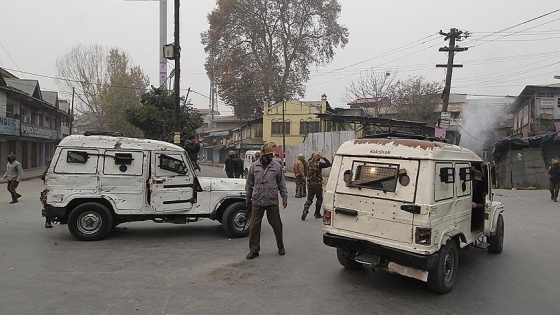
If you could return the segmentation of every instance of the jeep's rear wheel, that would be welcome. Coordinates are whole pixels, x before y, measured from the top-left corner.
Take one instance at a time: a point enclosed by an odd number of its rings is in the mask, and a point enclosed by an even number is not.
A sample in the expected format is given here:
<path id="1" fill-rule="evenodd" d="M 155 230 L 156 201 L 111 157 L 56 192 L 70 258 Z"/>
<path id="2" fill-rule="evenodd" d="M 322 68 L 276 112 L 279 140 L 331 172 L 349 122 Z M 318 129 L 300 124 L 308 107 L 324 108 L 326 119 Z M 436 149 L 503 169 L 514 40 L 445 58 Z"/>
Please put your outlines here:
<path id="1" fill-rule="evenodd" d="M 499 214 L 497 222 L 496 230 L 495 235 L 489 236 L 488 239 L 489 246 L 487 248 L 490 253 L 500 253 L 503 251 L 504 231 L 504 220 L 502 214 Z"/>
<path id="2" fill-rule="evenodd" d="M 109 210 L 104 205 L 93 202 L 89 202 L 78 206 L 70 213 L 68 220 L 68 229 L 75 238 L 82 241 L 94 241 L 103 239 L 109 233 L 113 226 L 113 218 Z"/>
<path id="3" fill-rule="evenodd" d="M 224 230 L 229 237 L 236 238 L 244 237 L 249 234 L 250 220 L 250 216 L 251 212 L 244 202 L 235 202 L 227 207 L 223 213 L 222 222 Z"/>
<path id="4" fill-rule="evenodd" d="M 346 268 L 355 270 L 361 268 L 362 264 L 355 261 L 356 253 L 356 251 L 338 247 L 337 250 L 337 257 L 341 265 L 345 267 Z"/>
<path id="5" fill-rule="evenodd" d="M 430 290 L 439 293 L 446 293 L 450 292 L 454 284 L 457 275 L 458 265 L 458 251 L 456 243 L 452 240 L 448 240 L 444 247 L 440 248 L 436 269 L 429 271 L 428 280 L 427 284 Z"/>

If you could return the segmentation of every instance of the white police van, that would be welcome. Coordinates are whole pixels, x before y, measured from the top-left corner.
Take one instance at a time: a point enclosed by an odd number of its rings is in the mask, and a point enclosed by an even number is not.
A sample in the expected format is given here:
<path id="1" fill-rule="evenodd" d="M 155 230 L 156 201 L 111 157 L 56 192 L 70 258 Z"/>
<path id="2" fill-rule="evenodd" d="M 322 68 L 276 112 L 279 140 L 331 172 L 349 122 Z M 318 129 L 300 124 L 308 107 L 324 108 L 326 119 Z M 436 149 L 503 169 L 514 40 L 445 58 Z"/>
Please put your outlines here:
<path id="1" fill-rule="evenodd" d="M 384 135 L 378 138 L 363 138 L 345 142 L 338 150 L 334 159 L 324 196 L 323 240 L 326 245 L 336 247 L 338 260 L 345 267 L 353 269 L 366 265 L 425 281 L 431 290 L 441 293 L 450 292 L 457 278 L 458 264 L 458 249 L 472 246 L 485 247 L 492 253 L 502 253 L 504 233 L 503 204 L 493 200 L 489 165 L 485 163 L 473 152 L 460 146 L 430 140 L 425 137 L 397 137 Z M 473 208 L 473 173 L 476 169 L 482 172 L 485 195 L 483 207 Z"/>
<path id="2" fill-rule="evenodd" d="M 42 214 L 56 222 L 67 224 L 70 232 L 78 240 L 91 241 L 103 239 L 116 225 L 126 222 L 150 220 L 160 223 L 186 223 L 208 218 L 222 223 L 226 234 L 231 237 L 242 237 L 248 235 L 250 211 L 245 205 L 244 179 L 213 178 L 197 176 L 184 149 L 176 145 L 160 141 L 103 135 L 73 135 L 64 138 L 57 147 L 45 178 L 45 189 L 41 195 L 43 206 Z"/>

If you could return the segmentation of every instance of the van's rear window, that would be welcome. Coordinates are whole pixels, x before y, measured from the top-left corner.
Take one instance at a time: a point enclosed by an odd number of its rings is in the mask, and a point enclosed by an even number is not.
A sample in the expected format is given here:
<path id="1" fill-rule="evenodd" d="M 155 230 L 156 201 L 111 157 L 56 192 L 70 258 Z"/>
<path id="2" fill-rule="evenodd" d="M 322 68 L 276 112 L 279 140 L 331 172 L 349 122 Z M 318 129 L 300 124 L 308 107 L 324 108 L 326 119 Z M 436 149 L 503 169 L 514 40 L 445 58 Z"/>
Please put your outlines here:
<path id="1" fill-rule="evenodd" d="M 395 192 L 398 178 L 399 166 L 395 164 L 375 163 L 355 161 L 354 160 L 352 168 L 352 178 L 348 185 L 354 187 L 368 188 L 376 190 L 381 190 L 387 192 Z"/>

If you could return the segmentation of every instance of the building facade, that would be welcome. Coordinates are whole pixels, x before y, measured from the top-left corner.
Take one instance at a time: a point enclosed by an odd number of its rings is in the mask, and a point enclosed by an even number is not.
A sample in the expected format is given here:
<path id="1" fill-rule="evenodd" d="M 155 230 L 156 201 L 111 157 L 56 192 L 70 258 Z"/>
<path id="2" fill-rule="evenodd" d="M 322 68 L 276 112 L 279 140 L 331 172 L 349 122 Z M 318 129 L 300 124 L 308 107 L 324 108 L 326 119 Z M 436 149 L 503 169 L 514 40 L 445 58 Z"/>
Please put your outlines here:
<path id="1" fill-rule="evenodd" d="M 57 92 L 45 91 L 41 90 L 38 80 L 26 80 L 17 78 L 6 71 L 0 69 L 0 156 L 4 157 L 10 153 L 16 154 L 24 169 L 44 166 L 47 159 L 51 158 L 55 148 L 61 139 L 70 133 L 70 121 L 71 117 L 68 102 L 60 100 Z M 0 164 L 0 170 L 4 170 L 5 164 Z"/>

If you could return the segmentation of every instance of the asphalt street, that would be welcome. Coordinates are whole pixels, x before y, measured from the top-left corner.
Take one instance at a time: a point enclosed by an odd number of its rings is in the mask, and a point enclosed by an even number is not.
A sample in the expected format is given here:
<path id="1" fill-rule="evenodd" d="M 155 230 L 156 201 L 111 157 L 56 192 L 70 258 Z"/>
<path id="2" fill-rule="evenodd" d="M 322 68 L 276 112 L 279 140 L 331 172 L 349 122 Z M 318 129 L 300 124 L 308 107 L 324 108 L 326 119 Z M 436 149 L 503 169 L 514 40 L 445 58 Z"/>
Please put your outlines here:
<path id="1" fill-rule="evenodd" d="M 294 199 L 295 184 L 288 181 L 290 196 L 288 208 L 282 210 L 286 255 L 278 256 L 272 229 L 264 220 L 260 256 L 250 261 L 245 259 L 248 249 L 248 238 L 228 239 L 218 222 L 207 220 L 183 225 L 161 224 L 150 222 L 128 223 L 120 225 L 104 240 L 96 242 L 79 242 L 71 236 L 66 226 L 56 225 L 51 229 L 44 229 L 40 210 L 39 193 L 42 189 L 42 180 L 35 179 L 21 182 L 19 190 L 23 196 L 18 204 L 11 205 L 4 185 L 0 196 L 0 314 L 475 314 L 560 314 L 560 276 L 558 265 L 560 254 L 560 204 L 551 201 L 547 191 L 526 191 L 496 190 L 494 198 L 505 203 L 505 249 L 501 255 L 489 254 L 485 249 L 460 250 L 459 274 L 453 291 L 445 295 L 432 294 L 423 282 L 393 274 L 366 269 L 355 271 L 346 270 L 337 261 L 335 249 L 322 245 L 321 220 L 311 218 L 301 222 L 300 217 L 304 199 Z M 223 177 L 222 169 L 204 166 L 202 174 Z"/>

